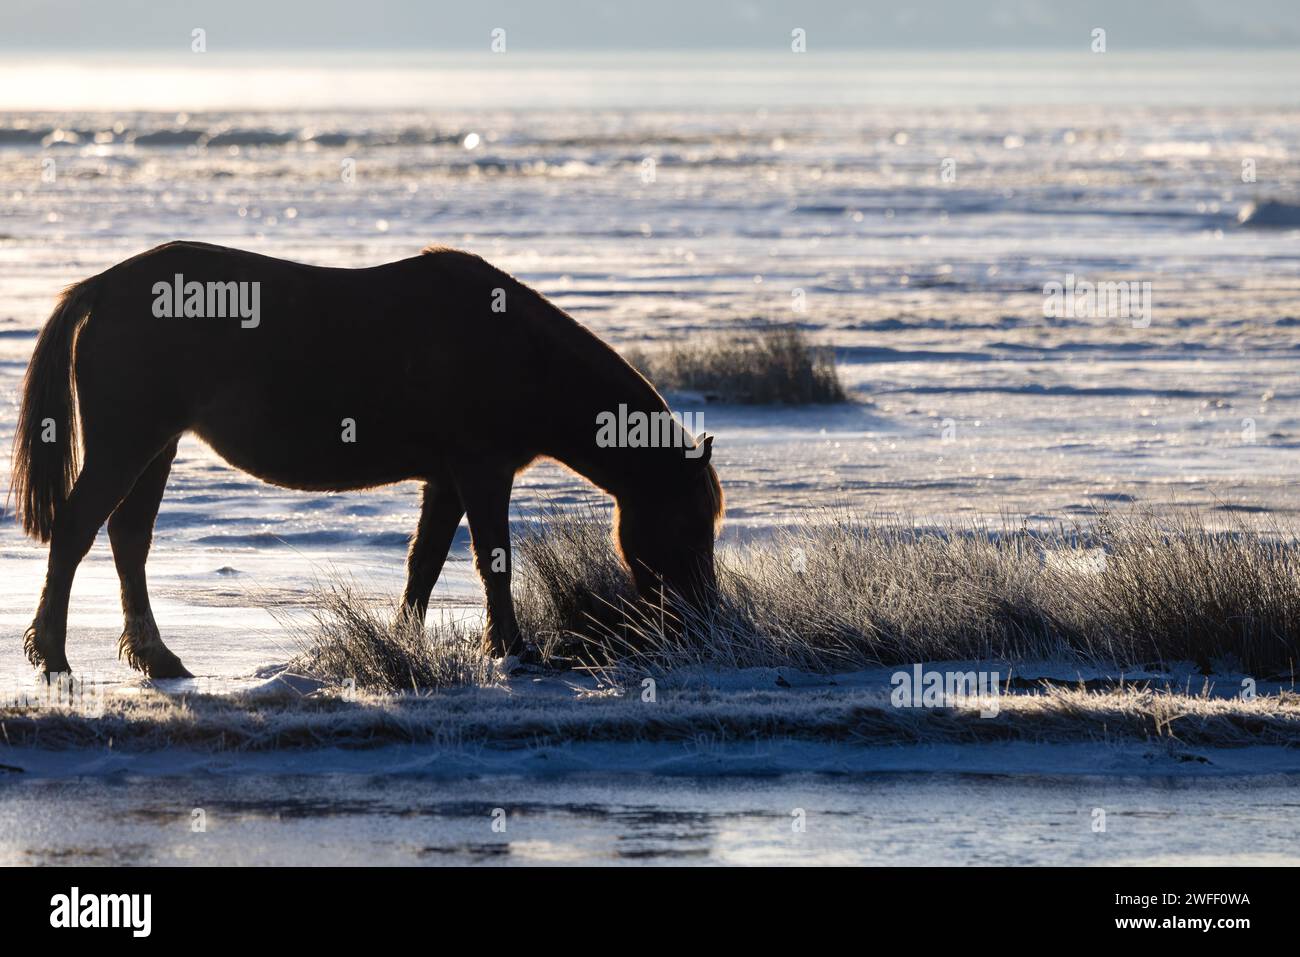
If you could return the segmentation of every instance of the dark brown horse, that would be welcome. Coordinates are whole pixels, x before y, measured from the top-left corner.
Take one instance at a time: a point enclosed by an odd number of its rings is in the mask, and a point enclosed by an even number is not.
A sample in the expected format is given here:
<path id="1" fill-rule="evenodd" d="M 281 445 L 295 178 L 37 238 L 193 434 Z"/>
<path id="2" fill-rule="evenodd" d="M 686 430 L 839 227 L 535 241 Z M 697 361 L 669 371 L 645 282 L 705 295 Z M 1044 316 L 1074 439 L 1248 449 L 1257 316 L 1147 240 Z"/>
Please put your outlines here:
<path id="1" fill-rule="evenodd" d="M 724 503 L 709 448 L 674 421 L 656 443 L 611 440 L 598 427 L 613 414 L 638 413 L 664 421 L 668 406 L 652 386 L 604 343 L 540 295 L 474 255 L 436 247 L 403 261 L 362 269 L 320 268 L 200 243 L 173 242 L 152 250 L 70 287 L 41 333 L 25 381 L 13 461 L 13 481 L 24 529 L 51 546 L 45 588 L 24 645 L 30 661 L 47 672 L 66 672 L 65 639 L 69 593 L 76 568 L 107 519 L 126 621 L 119 649 L 131 665 L 156 678 L 189 674 L 162 642 L 150 608 L 144 571 L 152 530 L 180 435 L 192 431 L 232 464 L 270 483 L 305 490 L 353 490 L 413 479 L 424 481 L 422 511 L 409 553 L 403 606 L 422 618 L 458 525 L 466 515 L 488 610 L 483 649 L 499 657 L 522 649 L 510 593 L 509 501 L 514 475 L 544 456 L 567 466 L 616 498 L 616 541 L 642 595 L 652 600 L 663 587 L 693 602 L 704 602 L 713 589 L 713 541 Z"/>

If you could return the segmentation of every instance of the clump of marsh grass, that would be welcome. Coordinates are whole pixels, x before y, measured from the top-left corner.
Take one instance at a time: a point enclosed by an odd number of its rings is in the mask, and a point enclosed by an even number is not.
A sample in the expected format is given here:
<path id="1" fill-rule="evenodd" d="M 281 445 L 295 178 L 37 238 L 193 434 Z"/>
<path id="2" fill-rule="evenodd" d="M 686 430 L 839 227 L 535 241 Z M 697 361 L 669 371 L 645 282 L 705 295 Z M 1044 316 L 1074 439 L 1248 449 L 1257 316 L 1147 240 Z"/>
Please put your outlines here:
<path id="1" fill-rule="evenodd" d="M 1280 675 L 1292 673 L 1300 650 L 1300 547 L 1293 536 L 1275 529 L 1265 534 L 1241 525 L 1223 532 L 1206 529 L 1193 514 L 1158 521 L 1149 515 L 1102 515 L 1090 533 L 1104 560 L 1092 574 L 1079 574 L 1066 567 L 1052 567 L 1038 591 L 1038 603 L 1054 612 L 1071 648 L 1085 655 L 1132 663 L 1191 661 L 1206 669 L 1235 666 L 1253 674 Z"/>
<path id="2" fill-rule="evenodd" d="M 875 524 L 838 512 L 778 533 L 763 543 L 718 554 L 719 595 L 706 612 L 637 606 L 609 541 L 608 523 L 589 512 L 554 515 L 525 531 L 521 543 L 521 625 L 547 649 L 603 668 L 622 660 L 642 671 L 700 664 L 727 667 L 790 666 L 819 671 L 923 661 L 1055 659 L 1136 667 L 1192 662 L 1204 669 L 1235 668 L 1263 677 L 1291 674 L 1300 648 L 1300 548 L 1293 537 L 1250 530 L 1209 531 L 1192 516 L 1161 520 L 1149 514 L 1100 515 L 1092 526 L 1041 533 L 1022 528 L 955 527 L 929 530 Z"/>
<path id="3" fill-rule="evenodd" d="M 861 663 L 863 658 L 833 635 L 814 642 L 806 640 L 801 621 L 779 622 L 774 615 L 762 628 L 729 563 L 719 563 L 720 587 L 714 608 L 696 612 L 673 602 L 651 607 L 641 603 L 613 547 L 608 514 L 594 507 L 581 510 L 551 513 L 522 527 L 519 535 L 515 585 L 516 609 L 521 628 L 538 646 L 545 660 L 572 660 L 612 676 L 621 667 L 640 673 L 693 665 L 729 667 L 796 666 L 816 670 Z"/>
<path id="4" fill-rule="evenodd" d="M 525 637 L 551 666 L 590 668 L 617 685 L 626 677 L 699 666 L 711 668 L 790 667 L 816 672 L 932 661 L 1064 661 L 1131 669 L 1197 664 L 1204 672 L 1238 670 L 1264 679 L 1292 675 L 1300 646 L 1300 547 L 1293 536 L 1239 529 L 1208 531 L 1193 515 L 1160 520 L 1148 513 L 1100 514 L 1090 525 L 1041 533 L 1017 526 L 925 529 L 873 523 L 844 512 L 827 513 L 749 547 L 719 550 L 717 600 L 704 611 L 675 606 L 649 607 L 638 600 L 611 542 L 608 513 L 592 508 L 549 514 L 520 530 L 514 588 L 517 616 Z M 427 629 L 364 601 L 351 588 L 336 583 L 322 592 L 298 669 L 337 682 L 351 677 L 360 690 L 395 691 L 485 683 L 494 677 L 470 629 L 440 626 Z"/>
<path id="5" fill-rule="evenodd" d="M 608 511 L 592 505 L 571 511 L 549 510 L 540 520 L 524 523 L 518 532 L 517 547 L 521 561 L 516 563 L 514 592 L 517 616 L 528 637 L 553 655 L 573 652 L 591 628 L 625 630 L 637 614 L 636 591 L 614 548 Z"/>
<path id="6" fill-rule="evenodd" d="M 496 675 L 492 664 L 480 651 L 478 635 L 461 625 L 448 624 L 427 630 L 421 623 L 387 605 L 363 597 L 352 583 L 337 577 L 317 589 L 311 613 L 311 626 L 293 629 L 300 653 L 292 664 L 293 670 L 336 684 L 352 683 L 358 691 L 385 693 L 429 690 L 490 683 Z"/>
<path id="7" fill-rule="evenodd" d="M 773 325 L 710 337 L 700 341 L 678 342 L 653 350 L 635 348 L 625 351 L 625 358 L 661 390 L 702 392 L 707 398 L 741 404 L 821 404 L 843 402 L 848 398 L 836 368 L 833 350 L 812 345 L 796 326 Z"/>

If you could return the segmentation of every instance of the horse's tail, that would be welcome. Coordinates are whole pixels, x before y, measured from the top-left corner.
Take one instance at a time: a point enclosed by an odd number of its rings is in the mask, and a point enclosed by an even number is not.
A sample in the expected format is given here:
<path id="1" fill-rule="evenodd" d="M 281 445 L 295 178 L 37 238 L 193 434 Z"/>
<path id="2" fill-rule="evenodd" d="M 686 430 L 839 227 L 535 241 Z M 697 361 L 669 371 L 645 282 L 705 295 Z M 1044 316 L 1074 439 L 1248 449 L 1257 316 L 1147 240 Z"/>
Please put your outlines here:
<path id="1" fill-rule="evenodd" d="M 89 315 L 100 277 L 96 276 L 66 288 L 57 307 L 39 335 L 26 374 L 14 442 L 10 495 L 15 495 L 23 531 L 46 543 L 51 537 L 56 510 L 66 501 L 79 471 L 79 437 L 72 355 L 75 338 L 83 320 Z"/>

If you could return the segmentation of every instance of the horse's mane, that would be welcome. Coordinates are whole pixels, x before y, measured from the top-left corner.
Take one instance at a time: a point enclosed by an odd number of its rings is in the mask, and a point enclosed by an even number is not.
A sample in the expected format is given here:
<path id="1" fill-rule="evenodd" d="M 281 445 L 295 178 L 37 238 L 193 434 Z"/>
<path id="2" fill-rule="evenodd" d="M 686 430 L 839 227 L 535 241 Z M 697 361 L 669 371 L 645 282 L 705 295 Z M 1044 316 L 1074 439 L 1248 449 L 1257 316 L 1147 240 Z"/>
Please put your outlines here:
<path id="1" fill-rule="evenodd" d="M 538 307 L 537 316 L 544 320 L 541 331 L 577 354 L 583 361 L 584 370 L 588 373 L 602 369 L 613 376 L 635 384 L 647 404 L 658 410 L 668 411 L 667 404 L 652 384 L 616 350 L 581 323 L 539 292 L 476 254 L 437 244 L 431 244 L 421 249 L 421 255 L 441 258 L 449 264 L 512 288 L 512 292 L 522 293 L 530 303 Z"/>
<path id="2" fill-rule="evenodd" d="M 711 497 L 711 507 L 713 512 L 714 534 L 716 535 L 721 531 L 725 513 L 725 495 L 715 470 L 711 464 L 707 468 L 709 493 Z"/>

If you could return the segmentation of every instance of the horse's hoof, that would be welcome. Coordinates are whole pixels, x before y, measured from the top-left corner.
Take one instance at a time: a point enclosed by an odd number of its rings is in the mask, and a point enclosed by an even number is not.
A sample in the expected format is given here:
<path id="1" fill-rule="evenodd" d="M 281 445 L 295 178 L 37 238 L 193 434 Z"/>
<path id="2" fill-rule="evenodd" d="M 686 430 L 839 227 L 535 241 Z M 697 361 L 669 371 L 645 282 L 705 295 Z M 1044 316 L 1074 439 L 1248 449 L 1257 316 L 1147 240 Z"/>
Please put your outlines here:
<path id="1" fill-rule="evenodd" d="M 144 671 L 147 676 L 154 679 L 187 678 L 194 677 L 185 667 L 177 656 L 169 651 L 163 650 L 162 652 L 156 653 L 145 663 Z"/>

